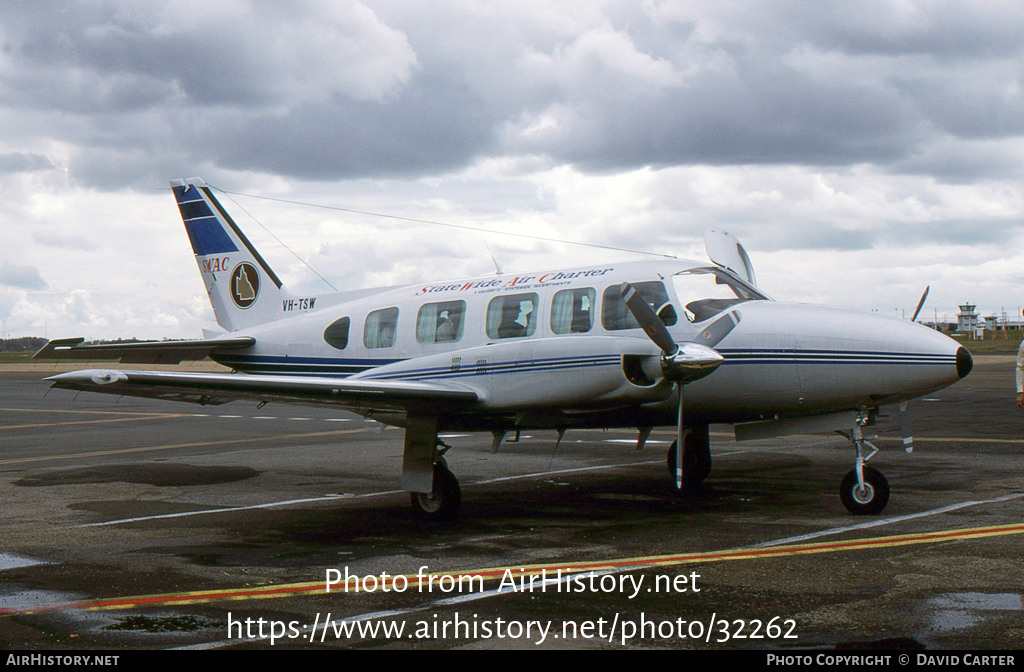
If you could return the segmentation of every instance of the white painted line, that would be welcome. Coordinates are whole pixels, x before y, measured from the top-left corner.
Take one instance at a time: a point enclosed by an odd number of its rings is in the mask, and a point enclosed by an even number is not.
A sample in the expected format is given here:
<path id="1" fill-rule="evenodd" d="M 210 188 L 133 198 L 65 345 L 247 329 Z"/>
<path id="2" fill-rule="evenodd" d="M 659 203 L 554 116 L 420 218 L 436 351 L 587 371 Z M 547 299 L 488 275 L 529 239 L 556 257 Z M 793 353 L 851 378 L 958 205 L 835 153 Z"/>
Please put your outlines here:
<path id="1" fill-rule="evenodd" d="M 220 513 L 260 509 L 266 509 L 285 506 L 342 499 L 359 499 L 407 493 L 403 490 L 390 490 L 359 494 L 330 494 L 320 497 L 298 499 L 235 507 L 229 507 L 146 516 L 84 524 L 74 527 L 79 528 L 107 526 L 151 520 L 178 518 Z M 484 480 L 466 484 L 466 487 L 497 482 L 517 480 L 561 474 L 581 472 L 660 463 L 661 460 L 629 463 L 540 472 Z"/>
<path id="2" fill-rule="evenodd" d="M 237 415 L 219 415 L 216 417 L 223 418 L 240 418 L 243 416 Z"/>
<path id="3" fill-rule="evenodd" d="M 635 439 L 606 439 L 601 442 L 608 443 L 635 445 L 638 441 Z M 670 444 L 671 442 L 663 440 L 647 440 L 644 445 Z"/>
<path id="4" fill-rule="evenodd" d="M 320 497 L 286 500 L 261 504 L 192 511 L 169 514 L 164 514 L 138 517 L 78 525 L 76 528 L 81 528 L 107 526 L 151 520 L 177 518 L 229 512 L 272 508 L 293 505 L 335 500 L 340 498 L 351 499 L 366 498 L 397 494 L 405 494 L 405 490 L 392 490 L 361 494 L 339 496 L 338 494 L 331 494 Z"/>
<path id="5" fill-rule="evenodd" d="M 1024 497 L 1024 493 L 1015 493 L 987 500 L 963 502 L 927 511 L 857 524 L 830 529 L 798 536 L 775 540 L 755 545 L 754 548 L 767 547 L 795 543 L 824 536 L 829 536 L 849 531 L 884 526 L 909 520 L 927 517 L 974 506 L 1008 501 Z"/>
<path id="6" fill-rule="evenodd" d="M 327 422 L 348 422 L 352 420 L 348 418 L 347 418 L 328 418 L 324 420 Z"/>
<path id="7" fill-rule="evenodd" d="M 476 485 L 548 476 L 552 475 L 583 472 L 652 464 L 658 464 L 663 462 L 663 460 L 653 460 L 647 461 L 587 467 L 539 472 L 535 472 L 526 474 L 488 479 L 475 482 L 469 485 Z"/>

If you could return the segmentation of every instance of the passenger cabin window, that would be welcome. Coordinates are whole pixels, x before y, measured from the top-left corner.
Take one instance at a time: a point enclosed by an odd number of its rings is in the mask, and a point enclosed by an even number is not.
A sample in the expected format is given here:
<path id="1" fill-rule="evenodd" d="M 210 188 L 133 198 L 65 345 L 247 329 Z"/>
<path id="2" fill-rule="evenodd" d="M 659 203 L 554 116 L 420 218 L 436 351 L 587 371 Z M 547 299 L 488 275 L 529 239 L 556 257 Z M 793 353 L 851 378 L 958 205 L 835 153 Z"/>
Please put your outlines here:
<path id="1" fill-rule="evenodd" d="M 392 347 L 395 343 L 397 324 L 399 312 L 397 306 L 372 312 L 367 316 L 364 327 L 364 346 L 371 349 Z"/>
<path id="2" fill-rule="evenodd" d="M 343 317 L 330 324 L 326 329 L 323 335 L 325 341 L 331 346 L 337 349 L 342 350 L 347 347 L 349 335 L 350 321 L 350 317 Z"/>
<path id="3" fill-rule="evenodd" d="M 594 313 L 596 302 L 596 290 L 592 288 L 580 288 L 559 291 L 553 296 L 551 315 L 551 329 L 555 334 L 584 333 L 590 331 L 594 323 Z"/>
<path id="4" fill-rule="evenodd" d="M 621 294 L 620 285 L 609 286 L 603 293 L 602 323 L 605 329 L 611 331 L 637 328 L 641 327 L 629 310 Z M 669 300 L 664 284 L 657 281 L 631 283 L 640 295 L 652 308 L 666 326 L 672 326 L 679 320 L 676 310 Z"/>
<path id="5" fill-rule="evenodd" d="M 673 276 L 673 282 L 676 293 L 684 309 L 684 316 L 691 322 L 703 322 L 734 305 L 751 300 L 769 300 L 753 287 L 735 278 L 720 269 L 707 267 L 687 270 Z"/>
<path id="6" fill-rule="evenodd" d="M 489 338 L 500 339 L 530 336 L 535 332 L 537 321 L 538 294 L 534 293 L 526 293 L 498 297 L 490 301 L 488 305 L 486 323 L 486 332 Z"/>
<path id="7" fill-rule="evenodd" d="M 460 301 L 424 304 L 417 314 L 416 335 L 417 341 L 424 344 L 440 342 L 453 342 L 462 339 L 466 302 Z"/>

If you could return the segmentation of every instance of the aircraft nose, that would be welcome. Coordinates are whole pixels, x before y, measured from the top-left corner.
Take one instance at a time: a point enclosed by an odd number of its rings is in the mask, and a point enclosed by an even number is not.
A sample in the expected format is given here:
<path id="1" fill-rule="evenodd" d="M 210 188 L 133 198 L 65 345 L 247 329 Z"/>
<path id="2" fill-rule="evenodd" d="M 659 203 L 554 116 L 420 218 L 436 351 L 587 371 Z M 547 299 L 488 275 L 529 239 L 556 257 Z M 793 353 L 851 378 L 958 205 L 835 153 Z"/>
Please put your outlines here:
<path id="1" fill-rule="evenodd" d="M 956 356 L 956 366 L 957 374 L 961 379 L 965 377 L 972 371 L 973 365 L 973 359 L 971 354 L 965 347 L 961 346 L 957 351 Z"/>

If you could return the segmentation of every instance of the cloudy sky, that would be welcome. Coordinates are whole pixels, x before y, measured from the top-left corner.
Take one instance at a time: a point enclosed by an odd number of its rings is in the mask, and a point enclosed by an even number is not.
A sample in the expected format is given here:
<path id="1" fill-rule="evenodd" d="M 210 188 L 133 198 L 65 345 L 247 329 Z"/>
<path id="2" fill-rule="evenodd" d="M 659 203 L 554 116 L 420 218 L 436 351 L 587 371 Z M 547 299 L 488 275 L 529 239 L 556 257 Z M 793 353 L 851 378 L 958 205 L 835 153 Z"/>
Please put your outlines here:
<path id="1" fill-rule="evenodd" d="M 702 230 L 715 227 L 735 233 L 748 249 L 763 289 L 776 298 L 910 315 L 926 284 L 932 288 L 923 316 L 954 316 L 958 302 L 974 301 L 985 314 L 1024 309 L 1024 15 L 1018 2 L 865 1 L 859 3 L 542 0 L 488 1 L 77 0 L 73 2 L 5 0 L 0 5 L 0 314 L 6 336 L 193 338 L 215 325 L 167 180 L 196 175 L 227 191 L 469 226 L 491 233 L 477 233 L 233 195 L 222 200 L 288 285 L 304 293 L 328 288 L 272 235 L 340 289 L 493 273 L 489 249 L 507 272 L 634 258 L 638 255 L 506 237 L 500 230 L 703 259 Z"/>

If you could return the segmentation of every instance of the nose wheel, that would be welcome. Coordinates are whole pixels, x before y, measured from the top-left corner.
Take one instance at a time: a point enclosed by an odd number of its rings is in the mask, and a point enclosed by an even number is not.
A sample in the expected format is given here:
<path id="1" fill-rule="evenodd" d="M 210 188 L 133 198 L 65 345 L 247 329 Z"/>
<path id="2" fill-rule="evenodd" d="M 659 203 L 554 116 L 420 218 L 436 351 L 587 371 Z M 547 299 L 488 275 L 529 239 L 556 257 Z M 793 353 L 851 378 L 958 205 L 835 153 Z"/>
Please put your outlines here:
<path id="1" fill-rule="evenodd" d="M 880 513 L 886 507 L 890 494 L 890 489 L 887 481 L 881 472 L 871 467 L 862 466 L 863 483 L 859 483 L 856 469 L 850 471 L 843 480 L 840 486 L 840 496 L 842 502 L 849 512 L 855 515 L 872 515 Z"/>

